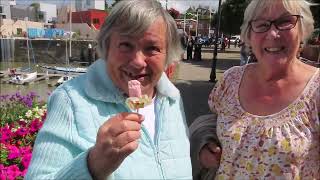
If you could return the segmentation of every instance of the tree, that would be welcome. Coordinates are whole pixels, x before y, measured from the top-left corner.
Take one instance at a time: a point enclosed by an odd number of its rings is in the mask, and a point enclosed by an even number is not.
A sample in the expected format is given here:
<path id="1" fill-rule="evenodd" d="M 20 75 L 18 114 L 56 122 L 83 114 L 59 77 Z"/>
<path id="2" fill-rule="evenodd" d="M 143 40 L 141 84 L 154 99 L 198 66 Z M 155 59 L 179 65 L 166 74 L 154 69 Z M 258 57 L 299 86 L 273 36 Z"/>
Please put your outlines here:
<path id="1" fill-rule="evenodd" d="M 314 26 L 315 24 L 315 28 L 320 28 L 320 5 L 314 5 L 316 6 L 311 6 L 311 8 L 310 8 L 312 12 L 315 23 Z M 319 0 L 314 0 L 310 2 L 317 3 L 319 4 Z"/>
<path id="2" fill-rule="evenodd" d="M 223 32 L 229 35 L 236 34 L 240 34 L 240 26 L 242 25 L 243 21 L 244 12 L 249 2 L 249 0 L 226 0 L 221 6 L 221 32 Z"/>
<path id="3" fill-rule="evenodd" d="M 108 14 L 111 10 L 112 9 L 110 5 L 109 7 L 109 3 L 108 5 L 107 0 L 103 1 L 105 2 L 104 7 L 105 5 L 105 12 Z"/>
<path id="4" fill-rule="evenodd" d="M 35 12 L 35 21 L 38 22 L 39 22 L 39 20 L 43 18 L 43 15 L 41 15 L 40 8 L 40 4 L 38 3 L 33 3 L 29 6 L 32 7 L 33 7 Z"/>

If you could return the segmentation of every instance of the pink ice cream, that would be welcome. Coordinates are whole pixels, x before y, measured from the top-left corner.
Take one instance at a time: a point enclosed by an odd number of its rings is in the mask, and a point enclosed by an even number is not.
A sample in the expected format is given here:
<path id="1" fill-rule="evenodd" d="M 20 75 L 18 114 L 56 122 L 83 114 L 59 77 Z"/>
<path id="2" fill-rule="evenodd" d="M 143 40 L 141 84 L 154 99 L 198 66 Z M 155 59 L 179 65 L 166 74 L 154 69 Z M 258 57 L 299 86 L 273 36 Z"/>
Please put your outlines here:
<path id="1" fill-rule="evenodd" d="M 141 97 L 142 93 L 141 95 L 141 85 L 139 81 L 135 80 L 130 80 L 129 82 L 128 80 L 128 85 L 129 97 Z"/>

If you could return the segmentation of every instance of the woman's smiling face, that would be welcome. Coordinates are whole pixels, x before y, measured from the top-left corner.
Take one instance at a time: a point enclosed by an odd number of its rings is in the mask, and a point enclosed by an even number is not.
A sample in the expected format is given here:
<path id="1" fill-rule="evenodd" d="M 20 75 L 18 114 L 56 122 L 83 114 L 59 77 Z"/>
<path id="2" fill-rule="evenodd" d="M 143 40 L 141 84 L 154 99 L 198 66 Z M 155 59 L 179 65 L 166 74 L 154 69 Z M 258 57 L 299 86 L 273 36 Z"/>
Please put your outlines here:
<path id="1" fill-rule="evenodd" d="M 107 52 L 107 61 L 108 73 L 115 85 L 123 91 L 128 94 L 128 81 L 135 79 L 140 81 L 142 93 L 152 97 L 154 93 L 154 89 L 164 70 L 166 62 L 167 43 L 166 36 L 166 27 L 162 18 L 159 18 L 151 24 L 149 28 L 145 31 L 141 37 L 135 37 L 126 35 L 122 35 L 118 32 L 113 33 L 110 39 L 109 48 Z"/>
<path id="2" fill-rule="evenodd" d="M 251 26 L 251 29 L 249 41 L 253 52 L 257 59 L 259 63 L 266 65 L 270 65 L 274 68 L 274 65 L 282 65 L 290 63 L 294 59 L 295 59 L 299 49 L 301 38 L 299 35 L 299 28 L 298 24 L 300 19 L 298 17 L 297 24 L 292 29 L 286 30 L 279 30 L 273 23 L 268 31 L 264 32 L 254 32 Z M 278 3 L 272 7 L 272 10 L 269 9 L 264 12 L 262 12 L 260 16 L 254 20 L 261 20 L 276 21 L 277 25 L 280 23 L 284 23 L 297 17 L 297 16 L 293 16 L 285 9 L 281 3 Z"/>

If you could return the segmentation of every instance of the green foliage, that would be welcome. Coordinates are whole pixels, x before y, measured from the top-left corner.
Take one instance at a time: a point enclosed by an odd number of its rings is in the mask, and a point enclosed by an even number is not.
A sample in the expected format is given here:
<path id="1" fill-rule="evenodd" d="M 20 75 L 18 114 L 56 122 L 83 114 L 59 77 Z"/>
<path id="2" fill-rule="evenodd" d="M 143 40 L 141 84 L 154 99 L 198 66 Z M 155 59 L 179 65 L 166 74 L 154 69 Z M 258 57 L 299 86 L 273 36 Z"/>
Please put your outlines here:
<path id="1" fill-rule="evenodd" d="M 36 22 L 39 22 L 39 20 L 43 19 L 44 16 L 42 12 L 41 14 L 40 8 L 40 4 L 38 3 L 33 3 L 29 6 L 32 7 L 33 7 L 35 11 L 35 18 Z"/>
<path id="2" fill-rule="evenodd" d="M 249 2 L 249 0 L 226 0 L 221 6 L 221 17 L 220 28 L 223 33 L 231 35 L 234 34 L 240 34 L 240 26 L 242 25 L 245 8 L 246 8 Z"/>
<path id="3" fill-rule="evenodd" d="M 320 28 L 320 8 L 320 4 L 319 0 L 318 2 L 315 0 L 312 2 L 317 3 L 319 4 L 319 5 L 314 6 L 310 6 L 312 7 L 310 8 L 312 12 L 315 23 L 314 22 L 315 28 Z"/>
<path id="4" fill-rule="evenodd" d="M 26 114 L 30 108 L 33 108 L 40 105 L 42 105 L 45 103 L 37 101 L 38 96 L 33 92 L 32 92 L 23 97 L 20 93 L 18 93 L 11 95 L 1 95 L 0 98 L 1 102 L 0 103 L 0 111 L 1 127 L 5 125 L 5 124 L 9 124 L 21 118 L 20 115 L 22 114 Z"/>

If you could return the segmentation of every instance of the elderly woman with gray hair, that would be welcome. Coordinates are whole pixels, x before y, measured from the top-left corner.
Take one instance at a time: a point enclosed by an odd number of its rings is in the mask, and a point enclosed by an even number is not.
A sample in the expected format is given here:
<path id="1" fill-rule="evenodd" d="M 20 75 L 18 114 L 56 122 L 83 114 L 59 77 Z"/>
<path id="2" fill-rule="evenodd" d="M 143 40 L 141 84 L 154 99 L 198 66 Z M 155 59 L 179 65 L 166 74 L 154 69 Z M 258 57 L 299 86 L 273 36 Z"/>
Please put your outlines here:
<path id="1" fill-rule="evenodd" d="M 306 40 L 313 30 L 313 18 L 308 3 L 302 0 L 295 1 L 287 0 L 268 1 L 264 0 L 255 0 L 250 2 L 244 14 L 244 22 L 241 28 L 241 38 L 250 47 L 258 62 L 242 66 L 233 67 L 225 72 L 222 79 L 212 91 L 209 97 L 209 106 L 216 115 L 216 131 L 213 123 L 214 117 L 199 118 L 192 126 L 192 139 L 198 139 L 198 148 L 193 149 L 194 156 L 203 172 L 213 175 L 217 179 L 320 179 L 320 122 L 319 118 L 320 106 L 320 76 L 319 69 L 299 61 L 299 53 L 300 43 Z M 208 126 L 207 122 L 213 122 Z"/>
<path id="2" fill-rule="evenodd" d="M 33 152 L 32 161 L 25 179 L 138 179 L 192 179 L 192 174 L 189 147 L 188 131 L 181 97 L 178 90 L 169 80 L 164 72 L 167 65 L 180 58 L 182 50 L 175 22 L 156 0 L 130 0 L 121 1 L 114 7 L 101 28 L 98 38 L 98 47 L 101 59 L 90 66 L 87 73 L 69 81 L 56 89 L 49 98 L 47 118 L 37 137 Z M 144 106 L 139 105 L 139 112 L 133 110 L 125 103 L 132 91 L 128 84 L 133 81 L 138 84 L 134 89 L 136 93 L 140 90 L 142 95 L 151 101 Z"/>

